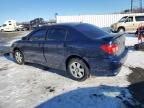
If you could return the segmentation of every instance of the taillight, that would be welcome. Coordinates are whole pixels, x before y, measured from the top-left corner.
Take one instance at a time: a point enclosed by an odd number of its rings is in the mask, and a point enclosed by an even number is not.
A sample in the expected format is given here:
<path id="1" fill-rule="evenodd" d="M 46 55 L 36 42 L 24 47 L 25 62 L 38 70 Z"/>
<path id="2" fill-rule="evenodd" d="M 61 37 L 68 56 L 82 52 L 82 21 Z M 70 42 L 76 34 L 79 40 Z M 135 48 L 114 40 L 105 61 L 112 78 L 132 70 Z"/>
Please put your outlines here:
<path id="1" fill-rule="evenodd" d="M 118 45 L 116 44 L 105 44 L 101 46 L 101 49 L 109 54 L 116 54 L 118 51 Z"/>

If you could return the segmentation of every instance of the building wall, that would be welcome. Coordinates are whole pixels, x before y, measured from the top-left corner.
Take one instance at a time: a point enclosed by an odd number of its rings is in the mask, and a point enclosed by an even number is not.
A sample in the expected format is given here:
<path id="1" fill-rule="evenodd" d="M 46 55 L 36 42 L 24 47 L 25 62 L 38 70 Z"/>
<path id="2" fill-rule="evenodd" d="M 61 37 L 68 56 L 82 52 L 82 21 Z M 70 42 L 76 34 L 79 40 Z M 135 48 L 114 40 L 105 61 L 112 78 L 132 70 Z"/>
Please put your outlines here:
<path id="1" fill-rule="evenodd" d="M 72 16 L 57 16 L 57 23 L 61 23 L 74 22 L 80 22 L 93 24 L 100 27 L 110 27 L 110 25 L 116 22 L 122 18 L 123 16 L 138 15 L 144 15 L 144 13 L 137 13 L 133 14 L 113 14 L 99 15 L 86 15 Z"/>

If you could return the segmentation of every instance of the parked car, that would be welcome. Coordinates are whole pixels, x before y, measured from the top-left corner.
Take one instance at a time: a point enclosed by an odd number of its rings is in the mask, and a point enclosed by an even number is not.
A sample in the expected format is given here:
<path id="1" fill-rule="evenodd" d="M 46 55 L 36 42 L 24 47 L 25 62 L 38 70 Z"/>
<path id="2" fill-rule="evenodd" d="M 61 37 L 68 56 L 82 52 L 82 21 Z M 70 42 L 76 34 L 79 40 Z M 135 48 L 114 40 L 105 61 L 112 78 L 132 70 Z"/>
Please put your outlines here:
<path id="1" fill-rule="evenodd" d="M 126 57 L 125 42 L 125 36 L 123 35 L 116 35 L 110 34 L 93 25 L 82 23 L 67 23 L 63 24 L 60 24 L 48 26 L 44 26 L 37 29 L 32 32 L 21 40 L 14 42 L 12 46 L 12 52 L 16 62 L 21 65 L 27 62 L 42 64 L 42 65 L 57 69 L 66 70 L 66 72 L 68 72 L 72 79 L 79 81 L 83 81 L 87 79 L 90 75 L 103 76 L 112 76 L 116 75 L 119 71 L 122 64 L 123 64 Z"/>
<path id="2" fill-rule="evenodd" d="M 7 21 L 0 27 L 0 31 L 2 32 L 6 32 L 4 31 L 8 32 L 6 31 L 10 32 L 18 30 L 17 29 L 17 25 L 15 20 L 9 20 Z"/>
<path id="3" fill-rule="evenodd" d="M 139 26 L 140 25 L 143 23 L 144 23 L 144 15 L 132 15 L 130 16 L 126 16 L 122 17 L 119 21 L 111 25 L 111 30 L 114 32 L 136 32 L 136 30 Z"/>

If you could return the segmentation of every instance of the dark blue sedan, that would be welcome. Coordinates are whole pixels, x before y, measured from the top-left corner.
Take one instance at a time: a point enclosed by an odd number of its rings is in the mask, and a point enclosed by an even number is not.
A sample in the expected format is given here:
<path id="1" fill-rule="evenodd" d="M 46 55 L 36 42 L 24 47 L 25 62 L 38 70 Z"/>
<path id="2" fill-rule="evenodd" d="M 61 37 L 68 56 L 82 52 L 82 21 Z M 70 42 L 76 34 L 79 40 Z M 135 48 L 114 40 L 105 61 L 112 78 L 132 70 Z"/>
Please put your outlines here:
<path id="1" fill-rule="evenodd" d="M 116 75 L 119 71 L 121 66 L 124 62 L 126 56 L 125 43 L 125 36 L 123 35 L 116 35 L 110 34 L 93 25 L 82 23 L 68 23 L 66 24 L 60 24 L 48 26 L 44 26 L 39 28 L 35 30 L 25 37 L 21 38 L 23 39 L 18 41 L 14 43 L 13 42 L 12 48 L 13 58 L 14 56 L 16 62 L 21 65 L 25 63 L 26 62 L 36 63 L 41 64 L 45 66 L 57 69 L 66 70 L 66 72 L 68 72 L 72 79 L 79 81 L 83 81 L 87 79 L 90 75 L 103 76 L 112 76 Z"/>

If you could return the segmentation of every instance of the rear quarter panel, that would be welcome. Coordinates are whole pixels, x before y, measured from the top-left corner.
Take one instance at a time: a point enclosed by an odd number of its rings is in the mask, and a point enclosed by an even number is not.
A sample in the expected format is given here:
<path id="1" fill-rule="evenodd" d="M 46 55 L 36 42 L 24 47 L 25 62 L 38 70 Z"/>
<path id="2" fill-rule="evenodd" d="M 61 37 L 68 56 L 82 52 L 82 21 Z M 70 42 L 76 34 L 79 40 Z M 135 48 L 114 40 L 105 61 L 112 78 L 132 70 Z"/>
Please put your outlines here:
<path id="1" fill-rule="evenodd" d="M 88 40 L 86 41 L 66 41 L 66 56 L 75 55 L 86 58 L 96 58 L 103 57 L 103 56 L 105 53 L 101 51 L 100 47 L 102 43 L 102 42 L 98 40 L 96 41 Z"/>

